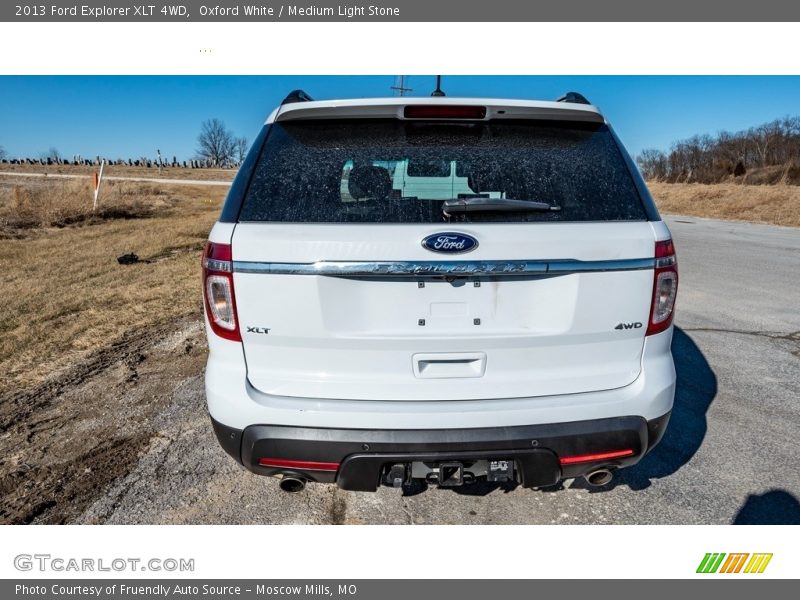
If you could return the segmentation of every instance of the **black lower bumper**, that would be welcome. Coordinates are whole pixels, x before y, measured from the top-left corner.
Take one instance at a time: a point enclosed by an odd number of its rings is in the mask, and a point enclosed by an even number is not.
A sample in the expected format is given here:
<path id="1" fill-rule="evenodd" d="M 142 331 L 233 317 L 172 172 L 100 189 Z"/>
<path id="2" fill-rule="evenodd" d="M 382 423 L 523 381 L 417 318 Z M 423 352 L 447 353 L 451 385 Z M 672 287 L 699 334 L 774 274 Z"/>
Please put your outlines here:
<path id="1" fill-rule="evenodd" d="M 394 463 L 461 461 L 488 459 L 514 461 L 518 481 L 525 487 L 552 485 L 562 479 L 584 475 L 600 467 L 618 468 L 635 464 L 661 440 L 669 418 L 669 413 L 651 421 L 637 416 L 630 416 L 556 424 L 468 429 L 424 430 L 372 430 L 311 428 L 255 424 L 239 431 L 212 420 L 219 442 L 228 453 L 254 473 L 266 475 L 290 474 L 318 482 L 337 483 L 343 490 L 376 491 L 386 466 Z M 628 455 L 594 458 L 598 455 L 617 454 L 629 451 Z"/>

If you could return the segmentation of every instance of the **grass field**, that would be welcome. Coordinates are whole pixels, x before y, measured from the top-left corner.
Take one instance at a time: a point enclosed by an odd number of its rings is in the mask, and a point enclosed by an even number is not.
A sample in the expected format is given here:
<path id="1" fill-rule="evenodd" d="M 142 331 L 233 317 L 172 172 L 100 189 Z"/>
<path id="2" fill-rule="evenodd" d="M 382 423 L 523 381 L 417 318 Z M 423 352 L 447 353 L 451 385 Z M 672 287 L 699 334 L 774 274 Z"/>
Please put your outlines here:
<path id="1" fill-rule="evenodd" d="M 709 218 L 748 221 L 778 225 L 800 227 L 800 186 L 784 185 L 699 184 L 650 183 L 648 185 L 661 213 L 678 214 Z"/>
<path id="2" fill-rule="evenodd" d="M 79 361 L 93 350 L 110 344 L 127 332 L 167 322 L 185 315 L 201 314 L 200 255 L 210 228 L 217 217 L 226 189 L 185 185 L 163 186 L 125 182 L 109 183 L 101 199 L 102 211 L 92 215 L 88 182 L 59 180 L 45 183 L 25 181 L 23 186 L 0 182 L 0 227 L 5 239 L 0 238 L 0 264 L 4 273 L 0 288 L 4 298 L 3 318 L 0 322 L 0 369 L 4 374 L 4 386 L 21 387 L 36 383 Z M 143 262 L 125 266 L 117 264 L 118 255 L 136 253 Z"/>
<path id="3" fill-rule="evenodd" d="M 194 169 L 179 167 L 163 167 L 160 175 L 157 167 L 149 168 L 123 165 L 105 166 L 103 176 L 135 177 L 173 179 L 216 180 L 224 181 L 232 180 L 236 173 L 236 169 L 218 169 L 214 168 L 202 169 Z M 83 175 L 90 176 L 99 169 L 99 167 L 89 166 L 58 165 L 47 166 L 43 165 L 28 165 L 0 164 L 0 173 L 21 173 Z"/>
<path id="4" fill-rule="evenodd" d="M 66 226 L 83 223 L 97 223 L 114 219 L 135 219 L 155 215 L 172 203 L 168 189 L 162 185 L 137 182 L 107 182 L 103 187 L 96 210 L 93 206 L 93 193 L 89 179 L 22 179 L 0 175 L 0 237 L 19 237 L 31 234 L 41 228 Z"/>

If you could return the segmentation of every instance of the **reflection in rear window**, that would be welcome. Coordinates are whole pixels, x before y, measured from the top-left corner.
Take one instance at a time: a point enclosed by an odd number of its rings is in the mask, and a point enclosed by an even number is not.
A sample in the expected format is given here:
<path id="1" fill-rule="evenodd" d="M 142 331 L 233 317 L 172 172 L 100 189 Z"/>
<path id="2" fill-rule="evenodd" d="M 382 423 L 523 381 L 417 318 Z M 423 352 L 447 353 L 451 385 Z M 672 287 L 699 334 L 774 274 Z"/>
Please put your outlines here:
<path id="1" fill-rule="evenodd" d="M 427 223 L 646 220 L 646 214 L 632 178 L 610 132 L 604 124 L 554 121 L 495 121 L 475 123 L 435 123 L 392 120 L 329 120 L 321 121 L 296 121 L 274 124 L 255 169 L 240 215 L 240 221 L 331 223 Z M 546 202 L 560 211 L 473 212 L 445 216 L 441 206 L 446 199 L 491 198 Z"/>
<path id="2" fill-rule="evenodd" d="M 417 160 L 407 160 L 406 175 L 409 177 L 449 177 L 451 173 L 451 161 L 447 160 Z"/>

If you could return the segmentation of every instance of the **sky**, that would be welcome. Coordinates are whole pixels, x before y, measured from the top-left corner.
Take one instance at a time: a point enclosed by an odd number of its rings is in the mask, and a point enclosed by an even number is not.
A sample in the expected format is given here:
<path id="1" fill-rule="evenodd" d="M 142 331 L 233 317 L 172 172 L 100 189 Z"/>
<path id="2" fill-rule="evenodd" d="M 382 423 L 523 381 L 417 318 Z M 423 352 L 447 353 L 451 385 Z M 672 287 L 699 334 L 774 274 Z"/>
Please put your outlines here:
<path id="1" fill-rule="evenodd" d="M 63 156 L 122 158 L 155 157 L 158 148 L 167 159 L 190 160 L 196 153 L 196 140 L 203 120 L 219 117 L 233 133 L 253 141 L 266 117 L 290 90 L 300 88 L 316 99 L 390 96 L 397 76 L 381 76 L 0 76 L 0 144 L 11 157 L 37 157 L 56 147 Z M 444 76 L 441 85 L 448 96 L 473 96 L 531 99 L 554 99 L 567 91 L 579 91 L 603 111 L 632 155 L 646 148 L 668 149 L 673 142 L 698 134 L 741 130 L 788 115 L 800 115 L 800 76 Z M 428 96 L 435 86 L 434 76 L 407 76 L 406 86 L 413 89 L 409 96 Z"/>

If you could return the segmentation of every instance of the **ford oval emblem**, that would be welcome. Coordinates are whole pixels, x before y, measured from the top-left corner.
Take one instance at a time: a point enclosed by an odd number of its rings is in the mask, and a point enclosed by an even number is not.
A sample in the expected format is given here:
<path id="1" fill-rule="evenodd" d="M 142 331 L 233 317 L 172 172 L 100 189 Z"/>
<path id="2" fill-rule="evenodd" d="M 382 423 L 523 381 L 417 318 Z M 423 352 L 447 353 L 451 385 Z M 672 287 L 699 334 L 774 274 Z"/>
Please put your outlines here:
<path id="1" fill-rule="evenodd" d="M 429 235 L 422 240 L 422 245 L 427 249 L 434 252 L 449 253 L 453 254 L 460 253 L 465 253 L 473 250 L 478 247 L 478 241 L 474 238 L 465 234 L 453 232 L 445 232 Z"/>

